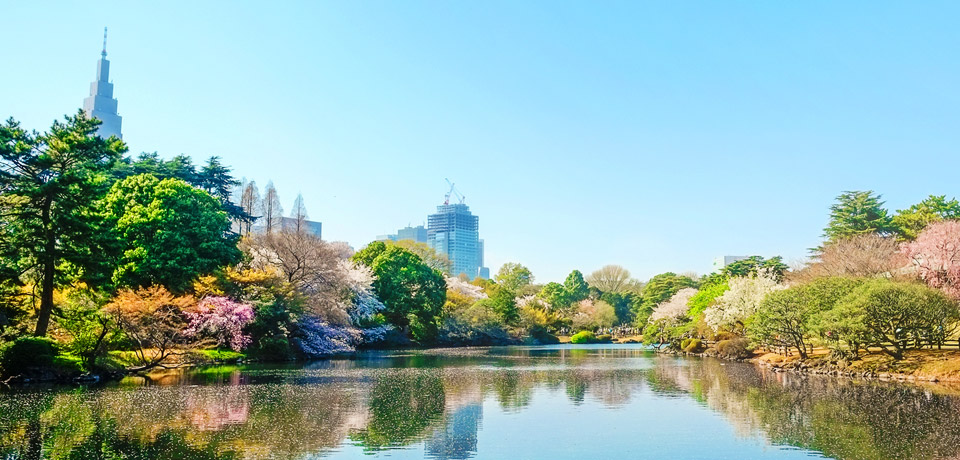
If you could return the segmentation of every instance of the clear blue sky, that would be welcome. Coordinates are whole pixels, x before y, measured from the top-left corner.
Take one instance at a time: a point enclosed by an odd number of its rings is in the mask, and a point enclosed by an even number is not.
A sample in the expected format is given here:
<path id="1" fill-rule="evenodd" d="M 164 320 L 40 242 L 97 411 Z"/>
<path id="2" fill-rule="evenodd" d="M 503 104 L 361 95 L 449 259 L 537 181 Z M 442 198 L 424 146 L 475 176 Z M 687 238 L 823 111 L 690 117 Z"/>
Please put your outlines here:
<path id="1" fill-rule="evenodd" d="M 108 49 L 125 138 L 133 152 L 156 151 L 166 158 L 183 152 L 197 159 L 219 154 L 241 175 L 262 185 L 273 179 L 287 208 L 301 191 L 312 218 L 323 221 L 325 238 L 360 245 L 409 223 L 418 224 L 444 199 L 446 177 L 454 181 L 479 219 L 492 271 L 508 260 L 527 264 L 540 281 L 559 280 L 574 267 L 587 273 L 607 263 L 621 263 L 642 279 L 667 270 L 707 272 L 714 256 L 758 254 L 796 260 L 817 244 L 833 198 L 845 189 L 872 189 L 882 193 L 891 209 L 904 208 L 931 193 L 957 195 L 960 136 L 960 2 L 773 2 L 769 1 L 683 2 L 548 1 L 153 2 L 2 2 L 3 70 L 0 74 L 0 113 L 39 131 L 80 107 L 94 75 L 104 25 L 110 28 Z"/>

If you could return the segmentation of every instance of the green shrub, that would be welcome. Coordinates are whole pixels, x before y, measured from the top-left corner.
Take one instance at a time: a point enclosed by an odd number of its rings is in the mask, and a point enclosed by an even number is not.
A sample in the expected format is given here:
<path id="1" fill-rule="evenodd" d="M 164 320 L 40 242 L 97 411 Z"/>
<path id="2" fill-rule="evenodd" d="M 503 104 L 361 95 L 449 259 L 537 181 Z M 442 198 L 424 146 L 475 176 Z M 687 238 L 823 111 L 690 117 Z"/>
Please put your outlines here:
<path id="1" fill-rule="evenodd" d="M 218 349 L 205 349 L 197 352 L 203 360 L 218 362 L 235 362 L 246 358 L 246 354 L 227 349 L 228 350 Z"/>
<path id="2" fill-rule="evenodd" d="M 583 344 L 596 343 L 598 339 L 593 332 L 587 331 L 581 331 L 571 337 L 571 343 L 576 344 Z"/>
<path id="3" fill-rule="evenodd" d="M 529 329 L 529 334 L 537 343 L 542 344 L 554 344 L 559 343 L 559 339 L 554 335 L 549 332 L 546 327 L 539 325 L 535 325 Z"/>
<path id="4" fill-rule="evenodd" d="M 608 334 L 603 334 L 596 337 L 596 342 L 599 343 L 611 343 L 612 341 L 612 336 Z"/>
<path id="5" fill-rule="evenodd" d="M 248 351 L 249 355 L 263 361 L 288 361 L 295 357 L 292 346 L 287 338 L 283 336 L 268 336 L 260 339 L 257 344 Z"/>
<path id="6" fill-rule="evenodd" d="M 717 344 L 718 356 L 729 359 L 743 359 L 752 355 L 752 350 L 749 349 L 749 343 L 747 339 L 741 338 L 734 339 L 722 340 Z"/>
<path id="7" fill-rule="evenodd" d="M 740 338 L 740 336 L 734 333 L 726 331 L 717 331 L 712 338 L 713 341 L 717 341 L 732 340 Z"/>
<path id="8" fill-rule="evenodd" d="M 682 343 L 681 347 L 684 352 L 691 353 L 696 353 L 701 352 L 703 348 L 701 339 L 690 338 L 692 339 L 685 339 Z"/>
<path id="9" fill-rule="evenodd" d="M 53 357 L 51 366 L 56 373 L 61 374 L 82 374 L 84 370 L 83 360 L 78 356 L 71 354 L 62 354 Z"/>
<path id="10" fill-rule="evenodd" d="M 0 350 L 0 375 L 11 376 L 25 373 L 30 370 L 35 369 L 49 368 L 53 366 L 54 359 L 58 351 L 57 343 L 47 338 L 27 336 L 18 338 L 14 341 L 4 345 Z"/>

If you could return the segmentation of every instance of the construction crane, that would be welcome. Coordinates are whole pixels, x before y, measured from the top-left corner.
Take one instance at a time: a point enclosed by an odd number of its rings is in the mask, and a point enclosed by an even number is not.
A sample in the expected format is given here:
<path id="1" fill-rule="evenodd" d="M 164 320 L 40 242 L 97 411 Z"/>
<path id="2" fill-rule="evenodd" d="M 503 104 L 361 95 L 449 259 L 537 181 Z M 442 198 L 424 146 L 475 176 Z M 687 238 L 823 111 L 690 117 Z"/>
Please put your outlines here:
<path id="1" fill-rule="evenodd" d="M 449 205 L 450 199 L 452 195 L 459 199 L 459 204 L 463 204 L 465 200 L 465 196 L 461 195 L 455 188 L 455 184 L 451 182 L 448 178 L 445 178 L 446 182 L 448 183 L 450 187 L 449 191 L 445 194 L 445 198 L 444 205 Z"/>

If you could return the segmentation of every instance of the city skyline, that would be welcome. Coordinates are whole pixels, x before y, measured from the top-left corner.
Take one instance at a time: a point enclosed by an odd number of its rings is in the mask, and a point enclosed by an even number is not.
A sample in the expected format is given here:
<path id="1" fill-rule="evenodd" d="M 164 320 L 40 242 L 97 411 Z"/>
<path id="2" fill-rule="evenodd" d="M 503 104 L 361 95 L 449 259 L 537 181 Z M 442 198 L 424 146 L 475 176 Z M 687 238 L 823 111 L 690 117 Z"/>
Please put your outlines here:
<path id="1" fill-rule="evenodd" d="M 25 19 L 0 30 L 0 37 L 18 45 L 18 59 L 33 72 L 0 75 L 0 106 L 29 129 L 44 131 L 52 121 L 79 109 L 104 24 L 110 27 L 112 72 L 123 107 L 123 134 L 133 153 L 158 151 L 165 159 L 184 152 L 198 159 L 218 154 L 239 176 L 262 183 L 271 177 L 286 190 L 301 190 L 328 238 L 360 247 L 435 202 L 449 176 L 463 186 L 477 215 L 483 215 L 488 265 L 494 270 L 507 261 L 529 266 L 539 281 L 559 281 L 574 267 L 587 273 L 609 263 L 622 264 L 641 279 L 663 271 L 708 273 L 713 259 L 724 254 L 782 256 L 790 263 L 818 244 L 833 198 L 844 190 L 869 188 L 883 194 L 890 209 L 903 209 L 931 194 L 956 195 L 951 171 L 957 169 L 957 63 L 948 58 L 960 40 L 948 20 L 959 7 L 943 1 L 908 9 L 893 3 L 872 4 L 866 17 L 856 5 L 818 4 L 820 9 L 754 4 L 707 6 L 612 4 L 600 11 L 537 2 L 510 6 L 510 15 L 496 15 L 474 5 L 448 5 L 442 13 L 423 3 L 400 5 L 286 4 L 273 9 L 231 8 L 225 21 L 213 25 L 203 19 L 224 10 L 223 4 L 190 5 L 193 14 L 181 19 L 173 8 L 108 4 L 96 12 L 72 4 L 41 14 L 38 5 L 12 4 L 7 9 Z M 905 154 L 934 159 L 939 168 L 909 175 L 895 164 Z"/>

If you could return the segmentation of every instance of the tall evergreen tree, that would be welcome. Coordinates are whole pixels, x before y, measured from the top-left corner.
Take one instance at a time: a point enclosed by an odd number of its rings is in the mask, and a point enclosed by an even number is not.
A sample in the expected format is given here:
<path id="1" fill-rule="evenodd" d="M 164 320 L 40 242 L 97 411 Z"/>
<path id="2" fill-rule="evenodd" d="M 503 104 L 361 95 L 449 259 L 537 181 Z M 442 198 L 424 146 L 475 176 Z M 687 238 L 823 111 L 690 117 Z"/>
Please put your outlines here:
<path id="1" fill-rule="evenodd" d="M 181 154 L 168 161 L 164 162 L 165 175 L 157 177 L 162 179 L 167 178 L 172 178 L 179 179 L 193 186 L 200 186 L 200 178 L 192 159 L 188 155 Z"/>
<path id="2" fill-rule="evenodd" d="M 67 116 L 63 122 L 56 121 L 48 132 L 41 135 L 26 132 L 13 118 L 0 127 L 0 205 L 5 222 L 4 230 L 9 244 L 5 249 L 16 249 L 16 253 L 2 254 L 5 260 L 12 261 L 16 268 L 5 272 L 6 277 L 16 273 L 27 277 L 39 287 L 40 301 L 35 334 L 41 336 L 46 334 L 54 304 L 54 289 L 74 277 L 93 276 L 104 269 L 101 256 L 102 222 L 93 206 L 110 185 L 111 169 L 127 148 L 121 140 L 115 137 L 104 139 L 95 134 L 100 121 L 87 117 L 82 110 L 74 116 Z"/>
<path id="3" fill-rule="evenodd" d="M 836 198 L 836 203 L 831 207 L 830 220 L 822 235 L 830 241 L 863 234 L 875 233 L 885 236 L 893 234 L 895 230 L 880 195 L 876 195 L 873 191 L 846 191 Z"/>
<path id="4" fill-rule="evenodd" d="M 245 212 L 243 208 L 232 201 L 233 191 L 242 183 L 231 174 L 231 168 L 223 164 L 220 157 L 212 156 L 197 174 L 196 185 L 219 200 L 222 208 L 232 220 L 242 225 L 246 223 L 252 223 L 255 218 Z"/>
<path id="5" fill-rule="evenodd" d="M 573 270 L 566 278 L 563 284 L 564 288 L 567 293 L 569 302 L 578 302 L 587 298 L 589 294 L 589 287 L 582 274 L 579 270 Z"/>

